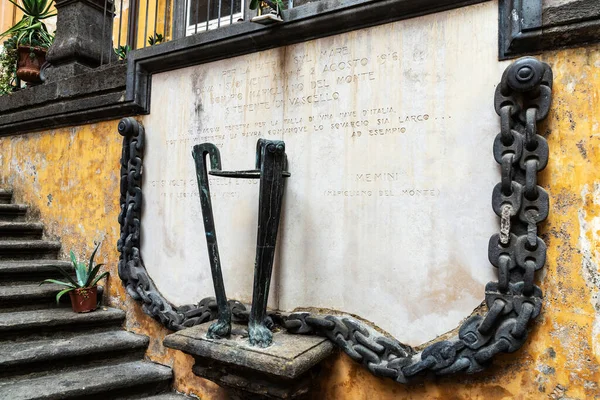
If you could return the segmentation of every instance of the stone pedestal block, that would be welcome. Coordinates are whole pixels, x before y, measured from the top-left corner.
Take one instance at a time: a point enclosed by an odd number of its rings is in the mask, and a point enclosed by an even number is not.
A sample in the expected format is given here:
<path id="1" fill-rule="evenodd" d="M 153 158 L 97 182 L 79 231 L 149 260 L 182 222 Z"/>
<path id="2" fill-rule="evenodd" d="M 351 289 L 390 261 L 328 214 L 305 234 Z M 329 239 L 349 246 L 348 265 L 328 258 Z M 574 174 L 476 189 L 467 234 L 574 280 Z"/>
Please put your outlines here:
<path id="1" fill-rule="evenodd" d="M 230 389 L 230 399 L 304 399 L 309 394 L 313 378 L 320 362 L 333 353 L 335 347 L 326 338 L 288 334 L 284 331 L 275 332 L 272 345 L 266 348 L 262 348 L 250 346 L 246 326 L 233 323 L 231 338 L 217 340 L 206 338 L 206 332 L 212 321 L 167 336 L 164 342 L 165 346 L 180 350 L 193 356 L 196 361 L 192 371 L 197 375 Z"/>
<path id="2" fill-rule="evenodd" d="M 110 57 L 115 58 L 112 47 L 113 7 L 113 0 L 56 0 L 57 14 L 57 27 L 55 41 L 48 51 L 47 60 L 51 65 L 45 73 L 46 80 L 54 81 L 87 72 L 91 69 L 109 61 Z"/>

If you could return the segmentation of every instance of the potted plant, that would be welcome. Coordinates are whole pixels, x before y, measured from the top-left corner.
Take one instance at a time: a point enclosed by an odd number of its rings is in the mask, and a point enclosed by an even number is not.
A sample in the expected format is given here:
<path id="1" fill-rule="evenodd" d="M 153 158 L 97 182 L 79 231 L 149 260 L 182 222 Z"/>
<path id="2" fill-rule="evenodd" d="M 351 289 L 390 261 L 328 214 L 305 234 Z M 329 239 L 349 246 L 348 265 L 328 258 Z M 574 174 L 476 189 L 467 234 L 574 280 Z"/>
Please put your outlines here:
<path id="1" fill-rule="evenodd" d="M 279 22 L 283 22 L 281 16 L 281 12 L 284 8 L 283 0 L 251 0 L 249 7 L 252 10 L 258 10 L 258 15 L 250 20 L 253 22 L 268 25 Z"/>
<path id="2" fill-rule="evenodd" d="M 66 289 L 61 290 L 56 296 L 57 303 L 64 294 L 69 293 L 71 300 L 71 304 L 74 312 L 82 313 L 92 311 L 97 308 L 97 282 L 109 274 L 105 272 L 97 276 L 100 269 L 104 264 L 100 264 L 94 265 L 94 258 L 100 245 L 100 242 L 95 248 L 91 256 L 87 266 L 83 263 L 78 261 L 73 251 L 70 252 L 70 257 L 76 272 L 76 279 L 73 279 L 69 273 L 59 266 L 54 267 L 66 278 L 66 282 L 53 279 L 47 279 L 39 284 L 52 283 L 66 286 Z"/>
<path id="3" fill-rule="evenodd" d="M 54 16 L 57 14 L 50 11 L 52 4 L 52 0 L 22 0 L 22 6 L 13 0 L 8 0 L 23 12 L 23 18 L 15 25 L 0 35 L 0 38 L 17 36 L 16 43 L 18 47 L 17 77 L 26 82 L 35 83 L 40 82 L 40 69 L 45 61 L 46 51 L 53 42 L 54 36 L 50 34 L 43 20 Z"/>

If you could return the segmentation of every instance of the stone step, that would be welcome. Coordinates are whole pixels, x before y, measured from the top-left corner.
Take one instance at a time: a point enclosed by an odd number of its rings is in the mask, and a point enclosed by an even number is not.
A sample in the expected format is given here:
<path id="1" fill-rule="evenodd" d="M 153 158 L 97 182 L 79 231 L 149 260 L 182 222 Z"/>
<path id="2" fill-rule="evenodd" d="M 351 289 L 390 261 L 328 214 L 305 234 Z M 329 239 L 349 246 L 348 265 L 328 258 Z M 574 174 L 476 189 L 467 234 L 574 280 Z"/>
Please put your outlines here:
<path id="1" fill-rule="evenodd" d="M 17 281 L 29 281 L 38 283 L 47 278 L 62 278 L 62 276 L 54 266 L 59 266 L 69 273 L 74 274 L 74 268 L 71 262 L 55 260 L 45 260 L 6 261 L 0 261 L 0 286 Z"/>
<path id="2" fill-rule="evenodd" d="M 34 239 L 41 239 L 43 232 L 43 224 L 38 222 L 30 222 L 8 221 L 0 221 L 0 240 L 23 239 L 23 238 Z"/>
<path id="3" fill-rule="evenodd" d="M 187 399 L 190 400 L 194 398 L 186 396 L 185 395 L 174 392 L 170 392 L 168 393 L 164 393 L 147 397 L 141 397 L 140 400 L 183 400 Z"/>
<path id="4" fill-rule="evenodd" d="M 147 337 L 138 335 L 122 330 L 114 330 L 105 332 L 83 333 L 52 338 L 23 341 L 14 341 L 0 342 L 0 379 L 16 375 L 22 375 L 47 369 L 48 365 L 52 365 L 52 369 L 65 368 L 73 369 L 82 364 L 86 364 L 110 358 L 112 363 L 117 359 L 124 361 L 124 359 L 130 360 L 141 359 L 149 342 Z"/>
<path id="5" fill-rule="evenodd" d="M 0 204 L 10 204 L 12 200 L 13 193 L 12 190 L 6 189 L 0 189 Z"/>
<path id="6" fill-rule="evenodd" d="M 62 285 L 49 284 L 39 285 L 39 282 L 17 281 L 7 283 L 5 282 L 0 285 L 0 313 L 60 307 L 70 307 L 71 303 L 70 296 L 66 293 L 60 298 L 60 302 L 56 304 L 56 295 L 66 287 Z M 104 289 L 102 285 L 98 285 L 97 293 L 98 303 L 102 304 L 103 293 Z"/>
<path id="7" fill-rule="evenodd" d="M 77 314 L 73 312 L 71 308 L 56 308 L 36 310 L 12 312 L 0 313 L 0 340 L 10 340 L 16 338 L 24 338 L 34 336 L 42 336 L 50 333 L 55 334 L 58 332 L 76 332 L 84 329 L 88 330 L 92 328 L 121 326 L 125 318 L 125 313 L 121 310 L 104 307 L 93 312 Z"/>
<path id="8" fill-rule="evenodd" d="M 67 287 L 53 284 L 45 284 L 41 286 L 35 282 L 34 284 L 16 284 L 8 286 L 4 285 L 0 287 L 0 310 L 5 309 L 17 309 L 21 307 L 28 307 L 32 305 L 47 306 L 51 306 L 56 303 L 56 296 L 59 291 Z M 68 298 L 68 293 L 62 297 Z"/>
<path id="9" fill-rule="evenodd" d="M 61 246 L 60 242 L 56 241 L 34 240 L 0 240 L 0 260 L 49 259 L 56 259 Z"/>
<path id="10" fill-rule="evenodd" d="M 84 368 L 66 372 L 60 370 L 51 374 L 25 379 L 10 379 L 5 382 L 0 381 L 0 392 L 4 398 L 12 400 L 61 400 L 72 399 L 105 400 L 137 394 L 144 394 L 149 395 L 167 390 L 172 378 L 172 372 L 170 368 L 150 362 L 138 361 Z"/>
<path id="11" fill-rule="evenodd" d="M 5 221 L 23 221 L 28 209 L 28 205 L 16 204 L 0 204 L 0 220 Z"/>

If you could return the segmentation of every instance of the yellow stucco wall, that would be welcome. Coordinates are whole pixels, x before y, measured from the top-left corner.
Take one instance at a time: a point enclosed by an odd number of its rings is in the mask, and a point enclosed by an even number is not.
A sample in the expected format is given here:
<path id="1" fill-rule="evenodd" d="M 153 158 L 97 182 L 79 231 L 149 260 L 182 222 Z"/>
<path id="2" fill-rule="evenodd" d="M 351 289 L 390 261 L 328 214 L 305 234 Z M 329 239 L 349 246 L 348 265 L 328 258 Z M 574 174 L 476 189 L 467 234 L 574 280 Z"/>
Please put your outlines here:
<path id="1" fill-rule="evenodd" d="M 598 238 L 600 234 L 600 155 L 596 150 L 600 145 L 600 45 L 545 53 L 542 58 L 552 66 L 555 75 L 553 108 L 541 130 L 550 144 L 550 162 L 541 176 L 541 183 L 551 195 L 551 215 L 541 231 L 548 246 L 548 264 L 539 278 L 544 294 L 544 310 L 533 327 L 526 345 L 517 353 L 496 358 L 494 367 L 482 374 L 468 377 L 453 376 L 441 379 L 426 379 L 407 386 L 371 376 L 368 372 L 341 354 L 326 362 L 314 399 L 466 399 L 600 399 L 600 279 Z M 127 310 L 127 328 L 151 337 L 148 358 L 174 367 L 175 388 L 186 393 L 194 393 L 204 399 L 226 399 L 226 393 L 209 382 L 197 378 L 191 373 L 192 359 L 178 352 L 165 349 L 160 343 L 168 331 L 143 313 L 138 305 L 127 297 L 118 279 L 116 242 L 118 238 L 119 160 L 121 149 L 121 138 L 116 131 L 117 120 L 102 123 L 10 137 L 0 139 L 0 174 L 3 186 L 14 188 L 16 200 L 31 204 L 34 216 L 39 216 L 46 225 L 46 235 L 62 240 L 64 253 L 71 249 L 89 254 L 95 240 L 104 239 L 98 259 L 106 263 L 112 275 L 108 285 L 109 304 Z"/>
<path id="2" fill-rule="evenodd" d="M 148 37 L 153 36 L 155 27 L 157 34 L 162 34 L 166 41 L 170 40 L 172 27 L 171 25 L 173 0 L 153 0 L 147 2 L 143 0 L 139 2 L 138 19 L 138 29 L 136 37 L 137 48 L 141 48 L 149 46 Z M 131 0 L 115 0 L 115 17 L 113 21 L 113 46 L 116 47 L 127 44 L 127 34 L 129 13 L 132 11 L 130 7 Z M 165 13 L 167 18 L 165 20 Z"/>
<path id="3" fill-rule="evenodd" d="M 15 7 L 11 3 L 7 1 L 0 1 L 0 33 L 4 32 L 14 24 L 15 11 Z"/>
<path id="4" fill-rule="evenodd" d="M 2 0 L 4 1 L 0 1 L 0 33 L 4 32 L 11 27 L 18 21 L 22 18 L 22 11 L 21 11 L 11 3 L 6 0 Z"/>

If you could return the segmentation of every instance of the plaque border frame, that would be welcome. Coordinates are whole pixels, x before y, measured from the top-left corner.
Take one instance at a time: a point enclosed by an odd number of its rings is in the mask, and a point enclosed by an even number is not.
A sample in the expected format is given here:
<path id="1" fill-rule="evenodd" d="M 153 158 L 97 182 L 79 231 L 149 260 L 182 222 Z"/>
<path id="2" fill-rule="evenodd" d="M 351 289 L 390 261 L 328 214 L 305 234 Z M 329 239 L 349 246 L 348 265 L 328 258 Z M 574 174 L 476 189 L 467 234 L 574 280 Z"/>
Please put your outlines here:
<path id="1" fill-rule="evenodd" d="M 498 55 L 500 60 L 506 60 L 520 56 L 559 48 L 576 46 L 586 43 L 592 43 L 600 41 L 600 12 L 589 14 L 597 5 L 597 0 L 581 0 L 575 3 L 569 3 L 549 9 L 544 9 L 542 0 L 498 0 L 499 13 L 498 40 L 499 38 Z"/>

